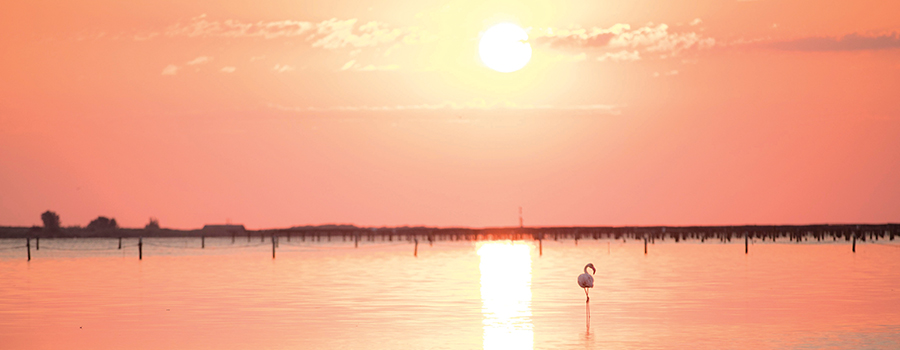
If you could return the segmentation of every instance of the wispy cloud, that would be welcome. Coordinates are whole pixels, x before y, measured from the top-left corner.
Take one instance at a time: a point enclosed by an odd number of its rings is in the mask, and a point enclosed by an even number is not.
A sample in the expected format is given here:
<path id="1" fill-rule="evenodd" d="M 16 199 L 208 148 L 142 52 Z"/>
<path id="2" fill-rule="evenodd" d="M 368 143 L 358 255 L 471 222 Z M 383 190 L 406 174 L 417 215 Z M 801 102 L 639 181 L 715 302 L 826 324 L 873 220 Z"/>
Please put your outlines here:
<path id="1" fill-rule="evenodd" d="M 363 65 L 359 63 L 355 60 L 350 60 L 343 65 L 340 69 L 342 71 L 346 71 L 350 70 L 355 71 L 362 71 L 366 72 L 375 71 L 390 71 L 397 70 L 401 67 L 397 64 L 383 65 L 372 65 L 374 64 Z"/>
<path id="2" fill-rule="evenodd" d="M 632 51 L 623 50 L 618 52 L 608 52 L 601 55 L 597 57 L 598 61 L 627 62 L 632 61 L 637 61 L 641 59 L 640 53 L 636 50 Z"/>
<path id="3" fill-rule="evenodd" d="M 672 76 L 680 74 L 678 70 L 671 70 L 661 74 L 658 72 L 654 72 L 653 75 L 654 78 L 662 76 Z"/>
<path id="4" fill-rule="evenodd" d="M 212 59 L 211 58 L 206 56 L 200 56 L 186 63 L 186 65 L 196 65 L 203 64 L 208 62 Z"/>
<path id="5" fill-rule="evenodd" d="M 668 25 L 664 24 L 644 26 L 634 29 L 628 24 L 619 23 L 607 28 L 594 27 L 589 29 L 579 28 L 569 29 L 540 28 L 532 30 L 533 41 L 538 44 L 557 48 L 596 49 L 605 49 L 609 50 L 626 49 L 643 52 L 658 53 L 662 55 L 673 55 L 688 49 L 702 49 L 709 48 L 715 45 L 715 39 L 703 36 L 695 32 L 673 32 Z M 700 24 L 696 19 L 693 23 Z"/>
<path id="6" fill-rule="evenodd" d="M 312 43 L 312 47 L 319 47 L 327 49 L 335 49 L 347 47 L 352 47 L 354 48 L 375 46 L 396 41 L 403 33 L 402 29 L 390 28 L 385 24 L 373 21 L 360 26 L 356 26 L 357 19 L 339 20 L 334 18 L 317 24 L 317 34 L 321 36 L 316 41 Z"/>
<path id="7" fill-rule="evenodd" d="M 179 67 L 175 65 L 171 64 L 163 68 L 162 75 L 175 75 L 179 69 Z"/>
<path id="8" fill-rule="evenodd" d="M 229 37 L 233 38 L 250 37 L 258 37 L 270 39 L 275 38 L 299 36 L 311 31 L 315 26 L 312 22 L 290 20 L 276 21 L 261 21 L 253 23 L 229 19 L 225 20 L 210 20 L 204 15 L 192 18 L 189 22 L 175 24 L 167 28 L 163 33 L 168 37 Z"/>
<path id="9" fill-rule="evenodd" d="M 272 69 L 278 73 L 282 73 L 295 70 L 295 67 L 287 65 L 276 64 Z"/>
<path id="10" fill-rule="evenodd" d="M 203 15 L 191 19 L 186 23 L 179 23 L 168 27 L 164 32 L 164 36 L 173 37 L 206 38 L 213 37 L 236 38 L 261 38 L 270 39 L 298 37 L 310 42 L 312 47 L 327 49 L 356 48 L 374 47 L 384 45 L 414 45 L 434 41 L 438 37 L 418 27 L 392 27 L 386 23 L 374 21 L 358 24 L 358 19 L 340 19 L 334 18 L 319 22 L 292 20 L 247 22 L 229 19 L 223 20 L 212 20 Z M 135 40 L 147 40 L 157 36 L 156 32 L 135 36 Z"/>
<path id="11" fill-rule="evenodd" d="M 236 67 L 231 66 L 222 67 L 220 71 L 224 73 L 233 73 L 236 69 Z"/>
<path id="12" fill-rule="evenodd" d="M 770 46 L 777 49 L 801 51 L 855 51 L 895 49 L 900 48 L 900 35 L 896 33 L 869 36 L 857 34 L 851 34 L 840 37 L 811 37 L 779 42 L 771 43 Z"/>

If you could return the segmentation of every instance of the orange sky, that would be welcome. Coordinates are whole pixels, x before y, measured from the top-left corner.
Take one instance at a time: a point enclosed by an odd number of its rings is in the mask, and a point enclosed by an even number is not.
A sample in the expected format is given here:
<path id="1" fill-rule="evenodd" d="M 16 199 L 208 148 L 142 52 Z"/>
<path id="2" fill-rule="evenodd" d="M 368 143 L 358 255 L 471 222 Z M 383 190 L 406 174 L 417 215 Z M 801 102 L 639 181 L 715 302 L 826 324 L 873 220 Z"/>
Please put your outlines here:
<path id="1" fill-rule="evenodd" d="M 85 225 L 99 214 L 116 218 L 122 226 L 143 226 L 152 215 L 165 227 L 192 228 L 228 220 L 255 228 L 313 224 L 477 226 L 516 225 L 518 206 L 524 207 L 526 225 L 605 225 L 887 222 L 900 220 L 900 5 L 895 1 L 718 0 L 558 1 L 81 1 L 11 1 L 0 15 L 0 225 L 39 225 L 41 211 L 57 211 L 64 225 Z M 505 74 L 492 71 L 478 61 L 478 34 L 498 22 L 513 22 L 527 29 L 534 56 L 523 70 Z"/>

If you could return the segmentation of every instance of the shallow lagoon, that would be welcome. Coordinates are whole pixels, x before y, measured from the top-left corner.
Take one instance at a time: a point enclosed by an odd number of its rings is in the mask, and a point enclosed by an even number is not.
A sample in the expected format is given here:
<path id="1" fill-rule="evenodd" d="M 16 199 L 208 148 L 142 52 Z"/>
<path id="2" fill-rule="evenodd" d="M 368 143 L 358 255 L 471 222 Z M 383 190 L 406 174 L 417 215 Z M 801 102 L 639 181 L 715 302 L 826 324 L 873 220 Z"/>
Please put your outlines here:
<path id="1" fill-rule="evenodd" d="M 23 249 L 4 249 L 22 245 L 21 240 L 0 240 L 0 343 L 4 349 L 507 349 L 831 348 L 835 349 L 900 348 L 900 246 L 874 243 L 858 245 L 855 255 L 847 243 L 754 243 L 745 256 L 743 244 L 657 241 L 645 256 L 642 241 L 580 240 L 543 241 L 543 256 L 533 241 L 462 242 L 446 241 L 418 245 L 418 258 L 411 242 L 363 242 L 355 249 L 352 242 L 279 242 L 276 259 L 272 259 L 270 242 L 206 238 L 206 249 L 199 249 L 200 238 L 144 239 L 144 259 L 139 261 L 134 240 L 126 240 L 121 251 L 113 239 L 45 239 L 28 263 Z M 589 305 L 574 280 L 588 261 L 598 267 Z"/>

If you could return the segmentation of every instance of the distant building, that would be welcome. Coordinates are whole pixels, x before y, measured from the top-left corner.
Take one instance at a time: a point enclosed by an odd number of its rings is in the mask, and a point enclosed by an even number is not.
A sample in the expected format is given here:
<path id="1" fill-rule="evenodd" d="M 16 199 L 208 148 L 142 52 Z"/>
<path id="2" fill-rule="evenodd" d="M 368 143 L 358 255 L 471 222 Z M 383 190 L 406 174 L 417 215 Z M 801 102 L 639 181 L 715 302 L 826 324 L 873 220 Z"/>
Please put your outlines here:
<path id="1" fill-rule="evenodd" d="M 205 225 L 202 230 L 204 234 L 211 235 L 224 235 L 241 234 L 246 233 L 246 228 L 242 225 L 235 225 L 227 224 L 225 225 Z"/>

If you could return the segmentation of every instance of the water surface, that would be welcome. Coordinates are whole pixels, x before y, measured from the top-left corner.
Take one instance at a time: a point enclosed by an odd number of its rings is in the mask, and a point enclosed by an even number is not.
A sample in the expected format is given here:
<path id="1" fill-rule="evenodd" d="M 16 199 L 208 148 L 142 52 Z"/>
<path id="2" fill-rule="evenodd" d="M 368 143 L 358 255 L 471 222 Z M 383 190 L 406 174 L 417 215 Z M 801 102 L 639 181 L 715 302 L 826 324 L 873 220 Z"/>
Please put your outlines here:
<path id="1" fill-rule="evenodd" d="M 854 255 L 847 244 L 756 243 L 745 256 L 743 244 L 655 242 L 644 256 L 642 243 L 634 241 L 544 241 L 542 257 L 535 242 L 439 242 L 419 245 L 416 258 L 412 242 L 364 242 L 355 250 L 351 242 L 280 242 L 275 260 L 268 240 L 207 239 L 205 250 L 195 238 L 144 239 L 144 260 L 137 260 L 136 241 L 127 240 L 119 251 L 117 239 L 45 239 L 28 263 L 21 240 L 0 240 L 0 345 L 5 349 L 602 349 L 882 348 L 900 349 L 900 246 L 860 243 Z M 575 281 L 588 261 L 598 267 L 589 305 Z"/>

